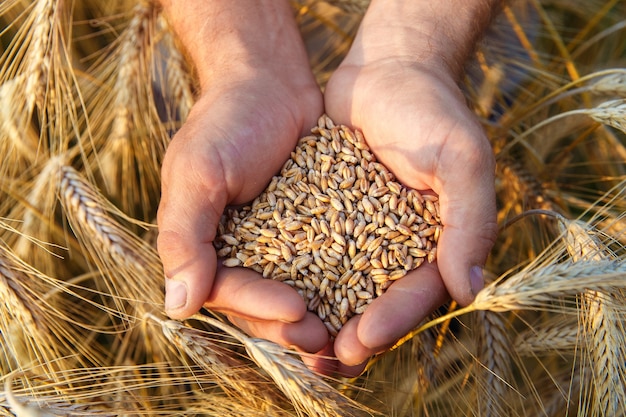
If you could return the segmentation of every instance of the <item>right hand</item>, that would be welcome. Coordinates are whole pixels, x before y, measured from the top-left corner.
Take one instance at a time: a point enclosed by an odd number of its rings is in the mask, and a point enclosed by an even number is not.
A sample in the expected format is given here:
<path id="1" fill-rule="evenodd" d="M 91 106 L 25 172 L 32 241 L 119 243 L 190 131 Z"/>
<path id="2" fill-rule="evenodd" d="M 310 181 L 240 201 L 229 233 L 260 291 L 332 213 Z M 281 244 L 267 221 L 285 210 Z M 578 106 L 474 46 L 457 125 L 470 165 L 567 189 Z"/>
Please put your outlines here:
<path id="1" fill-rule="evenodd" d="M 318 352 L 328 343 L 327 331 L 320 319 L 307 311 L 304 302 L 294 289 L 280 282 L 264 279 L 256 272 L 240 268 L 219 268 L 213 243 L 221 216 L 227 205 L 249 202 L 259 195 L 289 157 L 300 137 L 316 124 L 317 117 L 323 112 L 322 96 L 305 58 L 286 64 L 264 59 L 268 65 L 233 69 L 216 74 L 193 108 L 187 120 L 171 141 L 162 165 L 162 197 L 158 212 L 158 248 L 166 276 L 166 312 L 172 318 L 183 319 L 197 312 L 203 305 L 226 314 L 240 327 L 285 346 L 294 346 L 305 352 Z"/>

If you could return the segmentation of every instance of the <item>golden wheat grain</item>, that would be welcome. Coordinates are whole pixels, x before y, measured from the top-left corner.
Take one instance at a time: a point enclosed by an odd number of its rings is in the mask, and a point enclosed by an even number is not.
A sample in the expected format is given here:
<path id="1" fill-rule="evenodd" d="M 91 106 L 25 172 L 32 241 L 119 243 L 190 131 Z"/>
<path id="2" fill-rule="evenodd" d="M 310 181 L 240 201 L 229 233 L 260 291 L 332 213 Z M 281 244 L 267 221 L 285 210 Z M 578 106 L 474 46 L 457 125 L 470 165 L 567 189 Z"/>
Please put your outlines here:
<path id="1" fill-rule="evenodd" d="M 5 161 L 3 171 L 12 178 L 21 165 L 19 161 L 25 160 L 29 165 L 33 163 L 35 157 L 39 139 L 31 125 L 26 122 L 21 113 L 15 112 L 14 103 L 19 102 L 26 74 L 21 74 L 13 79 L 0 84 L 0 126 L 2 129 L 0 136 L 1 140 L 0 144 Z"/>
<path id="2" fill-rule="evenodd" d="M 376 160 L 359 131 L 353 131 L 345 126 L 337 126 L 326 116 L 322 116 L 310 135 L 301 139 L 291 157 L 284 165 L 279 176 L 275 176 L 262 194 L 249 205 L 241 209 L 228 211 L 221 220 L 216 241 L 218 255 L 225 258 L 224 266 L 241 266 L 254 269 L 265 277 L 279 280 L 294 287 L 307 303 L 309 310 L 317 313 L 326 325 L 331 335 L 335 335 L 351 316 L 362 313 L 370 302 L 385 291 L 392 283 L 425 261 L 434 262 L 438 237 L 441 229 L 437 197 L 408 189 L 395 181 L 392 173 Z"/>
<path id="3" fill-rule="evenodd" d="M 604 102 L 592 109 L 586 111 L 586 113 L 594 120 L 612 127 L 626 133 L 626 100 L 622 99 L 617 99 Z"/>
<path id="4" fill-rule="evenodd" d="M 58 201 L 55 188 L 58 183 L 60 170 L 67 161 L 68 157 L 64 155 L 50 158 L 39 170 L 36 177 L 30 185 L 24 204 L 16 204 L 8 215 L 9 218 L 22 219 L 19 228 L 20 233 L 16 233 L 17 239 L 12 245 L 13 249 L 17 256 L 46 273 L 53 272 L 44 269 L 52 264 L 48 259 L 40 261 L 41 251 L 34 250 L 33 240 L 44 242 L 53 242 L 52 231 L 53 227 L 48 226 L 54 223 L 53 214 Z"/>
<path id="5" fill-rule="evenodd" d="M 626 73 L 622 70 L 618 69 L 610 72 L 610 74 L 601 76 L 591 84 L 590 88 L 593 93 L 607 95 L 616 95 L 624 97 L 626 94 Z"/>
<path id="6" fill-rule="evenodd" d="M 42 307 L 32 295 L 32 289 L 25 286 L 28 281 L 28 277 L 20 271 L 19 265 L 14 255 L 4 246 L 0 244 L 0 294 L 4 304 L 0 313 L 1 325 L 3 344 L 2 349 L 9 360 L 19 363 L 31 347 L 46 346 L 49 332 Z M 30 347 L 30 339 L 35 341 Z M 25 346 L 20 346 L 22 341 Z"/>
<path id="7" fill-rule="evenodd" d="M 587 337 L 587 352 L 589 357 L 590 365 L 593 375 L 594 394 L 595 406 L 599 411 L 598 415 L 618 415 L 626 412 L 626 393 L 623 389 L 626 385 L 626 372 L 621 362 L 626 354 L 625 346 L 626 342 L 624 324 L 621 316 L 622 312 L 612 307 L 610 303 L 605 303 L 605 299 L 612 296 L 620 307 L 624 305 L 626 301 L 625 297 L 603 292 L 586 292 L 581 298 L 581 324 Z"/>
<path id="8" fill-rule="evenodd" d="M 479 293 L 472 305 L 474 309 L 498 311 L 507 311 L 519 309 L 540 308 L 540 309 L 549 308 L 549 302 L 556 297 L 577 295 L 584 288 L 610 291 L 623 288 L 625 284 L 621 276 L 626 270 L 626 265 L 622 262 L 613 260 L 597 262 L 567 262 L 521 271 L 505 281 L 496 285 L 489 285 Z"/>
<path id="9" fill-rule="evenodd" d="M 32 25 L 31 37 L 29 47 L 25 59 L 27 63 L 25 70 L 26 75 L 24 89 L 24 96 L 26 99 L 26 108 L 29 113 L 33 111 L 36 105 L 42 110 L 44 106 L 44 98 L 48 84 L 49 71 L 51 70 L 53 56 L 52 51 L 53 51 L 52 42 L 54 38 L 53 32 L 56 21 L 55 15 L 58 11 L 59 3 L 48 0 L 37 0 L 34 4 L 33 8 L 31 12 L 34 19 Z"/>

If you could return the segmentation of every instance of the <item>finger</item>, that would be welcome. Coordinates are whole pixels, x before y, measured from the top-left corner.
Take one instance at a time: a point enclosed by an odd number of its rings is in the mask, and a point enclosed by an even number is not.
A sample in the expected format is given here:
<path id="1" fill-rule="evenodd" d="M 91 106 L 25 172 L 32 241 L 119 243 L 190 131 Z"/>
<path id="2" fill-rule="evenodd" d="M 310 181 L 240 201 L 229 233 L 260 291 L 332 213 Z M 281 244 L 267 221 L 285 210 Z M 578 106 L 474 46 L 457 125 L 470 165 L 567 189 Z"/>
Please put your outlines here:
<path id="1" fill-rule="evenodd" d="M 314 372 L 322 375 L 329 376 L 335 375 L 339 364 L 338 360 L 334 357 L 333 346 L 333 342 L 329 341 L 321 350 L 314 353 L 315 354 L 303 353 L 301 356 L 303 363 Z"/>
<path id="2" fill-rule="evenodd" d="M 305 352 L 312 353 L 322 350 L 328 343 L 328 334 L 326 329 L 322 322 L 312 313 L 307 313 L 300 321 L 291 323 L 275 321 L 252 320 L 232 315 L 229 316 L 229 320 L 238 327 L 250 335 L 269 340 L 283 346 Z"/>
<path id="3" fill-rule="evenodd" d="M 340 362 L 346 369 L 364 367 L 368 359 L 379 351 L 378 346 L 373 348 L 364 345 L 359 338 L 358 333 L 359 323 L 363 316 L 355 316 L 344 324 L 335 340 L 334 347 L 334 352 Z"/>
<path id="4" fill-rule="evenodd" d="M 471 303 L 477 293 L 483 286 L 482 268 L 495 241 L 497 233 L 495 187 L 495 163 L 492 151 L 486 139 L 475 148 L 458 152 L 448 152 L 441 164 L 441 184 L 438 191 L 440 199 L 441 219 L 444 227 L 437 245 L 437 254 L 439 270 L 450 295 L 463 306 Z"/>
<path id="5" fill-rule="evenodd" d="M 425 264 L 395 282 L 383 294 L 373 301 L 363 314 L 358 324 L 357 333 L 358 341 L 371 352 L 378 352 L 388 348 L 414 328 L 432 312 L 444 303 L 449 297 L 435 264 Z"/>
<path id="6" fill-rule="evenodd" d="M 355 377 L 361 374 L 364 370 L 367 364 L 367 360 L 364 361 L 355 365 L 346 365 L 337 359 L 334 349 L 334 342 L 330 341 L 322 350 L 312 355 L 303 354 L 302 357 L 303 362 L 312 370 L 323 375 L 344 377 L 349 378 Z"/>
<path id="7" fill-rule="evenodd" d="M 192 151 L 198 146 L 191 146 L 186 139 L 185 130 L 181 132 L 171 143 L 163 165 L 162 182 L 162 194 L 157 217 L 159 232 L 157 243 L 158 251 L 163 264 L 166 280 L 165 310 L 170 317 L 180 319 L 188 317 L 198 311 L 210 293 L 216 268 L 216 254 L 212 242 L 215 235 L 220 216 L 224 209 L 227 200 L 225 182 L 221 176 L 221 164 L 216 153 Z"/>
<path id="8" fill-rule="evenodd" d="M 297 322 L 303 319 L 306 313 L 306 306 L 301 296 L 291 287 L 281 282 L 263 278 L 260 274 L 250 269 L 242 268 L 219 267 L 215 279 L 212 290 L 205 303 L 205 307 L 226 313 L 248 318 L 253 320 L 272 321 Z"/>

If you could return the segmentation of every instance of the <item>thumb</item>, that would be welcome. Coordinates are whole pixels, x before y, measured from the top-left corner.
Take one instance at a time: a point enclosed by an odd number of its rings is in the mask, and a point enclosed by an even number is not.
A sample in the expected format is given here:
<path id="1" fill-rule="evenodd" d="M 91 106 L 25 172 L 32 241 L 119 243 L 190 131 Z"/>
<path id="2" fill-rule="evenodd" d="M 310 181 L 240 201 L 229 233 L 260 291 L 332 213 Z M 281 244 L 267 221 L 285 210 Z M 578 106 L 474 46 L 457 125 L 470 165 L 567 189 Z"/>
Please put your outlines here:
<path id="1" fill-rule="evenodd" d="M 495 171 L 495 162 L 490 148 L 485 152 L 476 152 L 464 155 L 461 161 L 454 161 L 454 165 L 448 165 L 447 173 L 439 190 L 441 218 L 444 227 L 437 245 L 437 264 L 442 278 L 451 297 L 462 305 L 466 305 L 472 302 L 477 292 L 481 290 L 484 284 L 482 270 L 497 234 L 495 187 L 494 183 Z"/>
<path id="2" fill-rule="evenodd" d="M 216 272 L 217 258 L 213 243 L 221 214 L 225 208 L 227 197 L 225 182 L 219 179 L 223 176 L 220 170 L 221 165 L 215 153 L 204 152 L 205 157 L 201 154 L 186 151 L 174 137 L 163 164 L 162 185 L 162 194 L 157 217 L 159 232 L 157 240 L 157 248 L 163 264 L 166 279 L 165 288 L 165 310 L 171 318 L 182 319 L 198 312 L 210 294 Z"/>

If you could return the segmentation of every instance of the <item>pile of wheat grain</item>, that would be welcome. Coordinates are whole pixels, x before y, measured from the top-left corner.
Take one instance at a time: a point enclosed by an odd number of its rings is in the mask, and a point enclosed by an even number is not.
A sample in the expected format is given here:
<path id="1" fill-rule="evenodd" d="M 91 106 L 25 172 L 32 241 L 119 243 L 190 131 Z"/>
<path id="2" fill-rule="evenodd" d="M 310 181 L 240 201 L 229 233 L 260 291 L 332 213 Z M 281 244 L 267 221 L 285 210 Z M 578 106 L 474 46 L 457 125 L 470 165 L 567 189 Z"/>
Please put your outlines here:
<path id="1" fill-rule="evenodd" d="M 223 264 L 230 267 L 241 266 L 256 270 L 265 277 L 281 281 L 295 288 L 305 300 L 310 311 L 316 312 L 326 325 L 331 335 L 335 335 L 351 316 L 363 313 L 372 300 L 383 293 L 392 283 L 427 260 L 433 262 L 436 256 L 437 240 L 442 230 L 437 196 L 426 194 L 405 187 L 394 179 L 393 175 L 370 151 L 361 132 L 353 131 L 346 126 L 336 126 L 328 116 L 321 116 L 311 135 L 302 138 L 279 174 L 274 177 L 264 192 L 249 205 L 239 209 L 231 209 L 223 216 L 216 241 L 219 256 L 225 258 Z"/>

